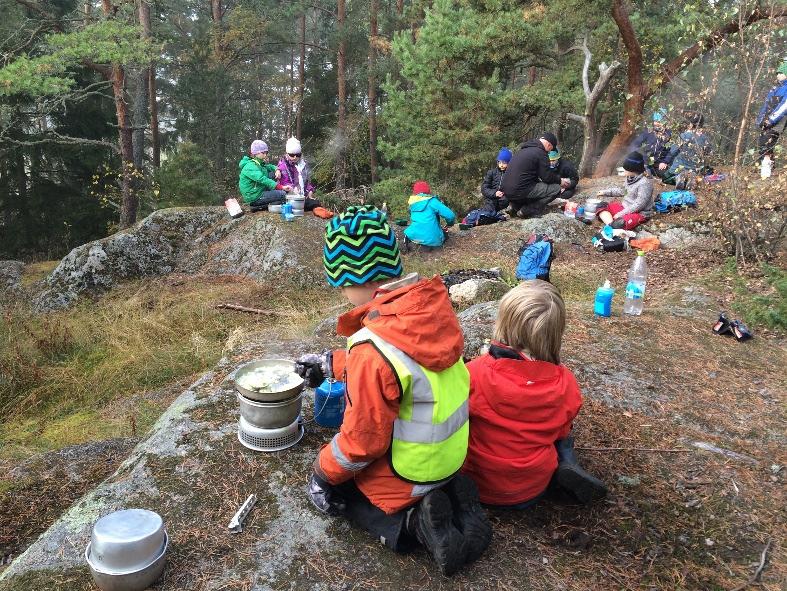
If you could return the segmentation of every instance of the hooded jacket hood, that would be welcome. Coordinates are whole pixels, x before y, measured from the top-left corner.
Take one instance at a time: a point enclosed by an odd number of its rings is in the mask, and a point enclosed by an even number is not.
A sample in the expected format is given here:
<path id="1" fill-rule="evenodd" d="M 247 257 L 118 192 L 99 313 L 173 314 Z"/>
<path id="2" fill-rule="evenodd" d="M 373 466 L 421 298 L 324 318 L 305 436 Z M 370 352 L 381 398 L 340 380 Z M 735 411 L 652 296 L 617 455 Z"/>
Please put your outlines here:
<path id="1" fill-rule="evenodd" d="M 247 155 L 244 155 L 241 159 L 238 166 L 241 171 L 248 163 L 253 162 L 256 160 Z"/>
<path id="2" fill-rule="evenodd" d="M 524 142 L 520 145 L 520 149 L 530 148 L 535 147 L 546 151 L 543 145 L 539 139 L 532 139 Z"/>
<path id="3" fill-rule="evenodd" d="M 429 279 L 423 279 L 414 284 L 377 295 L 373 300 L 346 313 L 339 317 L 337 327 L 338 334 L 349 337 L 365 326 L 383 339 L 404 352 L 419 364 L 433 371 L 442 371 L 453 365 L 461 358 L 464 347 L 463 336 L 448 295 L 447 289 L 439 275 Z"/>
<path id="4" fill-rule="evenodd" d="M 411 195 L 408 200 L 408 205 L 412 211 L 424 211 L 428 207 L 428 203 L 430 199 L 434 198 L 434 195 L 424 194 L 419 194 L 415 195 Z"/>
<path id="5" fill-rule="evenodd" d="M 492 380 L 488 385 L 488 390 L 496 394 L 487 398 L 490 407 L 500 416 L 520 422 L 527 416 L 526 422 L 533 426 L 553 420 L 555 412 L 564 407 L 567 389 L 575 387 L 575 382 L 565 368 L 548 362 L 532 360 L 497 359 L 488 361 L 492 370 L 487 377 Z M 528 378 L 523 388 L 520 364 L 527 364 Z"/>

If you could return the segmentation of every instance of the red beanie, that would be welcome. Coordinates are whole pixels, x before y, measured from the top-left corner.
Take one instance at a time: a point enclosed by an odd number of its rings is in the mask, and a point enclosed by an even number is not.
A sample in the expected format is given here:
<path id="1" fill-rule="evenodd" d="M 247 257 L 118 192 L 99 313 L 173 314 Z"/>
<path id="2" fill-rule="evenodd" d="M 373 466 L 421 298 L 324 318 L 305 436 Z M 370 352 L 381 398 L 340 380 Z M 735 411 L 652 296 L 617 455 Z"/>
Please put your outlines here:
<path id="1" fill-rule="evenodd" d="M 429 185 L 426 181 L 420 180 L 414 183 L 413 188 L 413 194 L 420 194 L 422 193 L 431 194 L 431 190 Z"/>

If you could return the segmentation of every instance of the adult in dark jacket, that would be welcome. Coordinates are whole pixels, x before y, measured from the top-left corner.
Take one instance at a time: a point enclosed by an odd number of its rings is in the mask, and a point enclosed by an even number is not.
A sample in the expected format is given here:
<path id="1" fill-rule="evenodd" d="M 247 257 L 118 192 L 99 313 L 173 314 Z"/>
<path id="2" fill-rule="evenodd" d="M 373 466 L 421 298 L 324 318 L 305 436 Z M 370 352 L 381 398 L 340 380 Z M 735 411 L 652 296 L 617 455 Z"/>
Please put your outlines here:
<path id="1" fill-rule="evenodd" d="M 553 133 L 547 131 L 538 139 L 524 142 L 513 156 L 502 182 L 501 188 L 508 199 L 512 208 L 518 217 L 530 217 L 541 214 L 547 204 L 558 197 L 563 187 L 568 185 L 568 179 L 561 179 L 559 175 L 549 167 L 548 152 L 557 147 L 557 139 Z"/>
<path id="2" fill-rule="evenodd" d="M 482 210 L 494 213 L 506 208 L 509 203 L 501 189 L 503 177 L 512 158 L 512 153 L 507 147 L 503 147 L 498 153 L 496 166 L 487 172 L 482 183 L 481 191 L 484 198 L 484 203 Z"/>
<path id="3" fill-rule="evenodd" d="M 758 115 L 756 123 L 762 131 L 759 140 L 759 153 L 762 160 L 762 168 L 761 173 L 763 178 L 770 176 L 775 147 L 780 135 L 787 126 L 787 61 L 784 61 L 777 70 L 777 84 L 769 92 Z"/>
<path id="4" fill-rule="evenodd" d="M 559 197 L 565 199 L 570 199 L 574 194 L 579 181 L 579 175 L 576 167 L 574 163 L 566 158 L 562 158 L 559 149 L 551 150 L 548 155 L 551 169 L 558 173 L 561 179 L 569 179 L 568 186 L 564 187 Z"/>
<path id="5" fill-rule="evenodd" d="M 629 146 L 629 151 L 638 151 L 645 156 L 646 168 L 654 175 L 662 178 L 667 174 L 675 155 L 671 141 L 673 133 L 665 126 L 665 112 L 660 109 L 653 114 L 653 120 L 651 129 L 646 129 L 636 136 Z"/>

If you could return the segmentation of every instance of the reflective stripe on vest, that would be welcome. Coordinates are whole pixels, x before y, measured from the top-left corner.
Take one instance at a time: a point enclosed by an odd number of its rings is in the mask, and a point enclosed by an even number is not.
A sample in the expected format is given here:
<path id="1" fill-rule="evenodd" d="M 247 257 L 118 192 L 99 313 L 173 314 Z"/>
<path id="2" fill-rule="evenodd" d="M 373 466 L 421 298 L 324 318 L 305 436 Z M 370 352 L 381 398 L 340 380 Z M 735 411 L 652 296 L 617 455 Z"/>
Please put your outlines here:
<path id="1" fill-rule="evenodd" d="M 469 432 L 468 412 L 469 374 L 461 358 L 454 365 L 440 372 L 432 371 L 420 365 L 409 356 L 368 329 L 363 328 L 348 339 L 348 349 L 363 342 L 371 342 L 391 366 L 401 389 L 401 396 L 398 416 L 394 423 L 391 450 L 391 464 L 394 472 L 403 479 L 414 483 L 423 484 L 438 482 L 451 476 L 460 469 L 466 456 Z"/>

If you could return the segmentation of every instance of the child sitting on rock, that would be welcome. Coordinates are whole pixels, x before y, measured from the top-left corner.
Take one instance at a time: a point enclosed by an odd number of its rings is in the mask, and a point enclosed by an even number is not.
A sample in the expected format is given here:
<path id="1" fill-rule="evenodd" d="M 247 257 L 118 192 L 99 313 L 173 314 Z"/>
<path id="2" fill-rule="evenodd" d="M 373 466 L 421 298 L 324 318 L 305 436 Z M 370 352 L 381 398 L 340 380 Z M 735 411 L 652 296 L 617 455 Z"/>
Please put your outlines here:
<path id="1" fill-rule="evenodd" d="M 558 173 L 561 178 L 570 180 L 562 189 L 558 197 L 566 200 L 570 199 L 575 193 L 579 180 L 579 174 L 573 162 L 561 156 L 560 150 L 556 148 L 548 153 L 550 170 L 551 169 Z"/>
<path id="2" fill-rule="evenodd" d="M 274 165 L 268 162 L 269 154 L 268 144 L 261 140 L 254 140 L 249 148 L 250 156 L 244 156 L 239 163 L 239 189 L 245 203 L 251 206 L 252 210 L 261 209 L 267 209 L 268 205 L 276 203 L 284 203 L 287 192 L 291 190 L 291 186 L 280 182 L 281 174 Z"/>
<path id="3" fill-rule="evenodd" d="M 462 359 L 463 336 L 441 277 L 421 280 L 415 272 L 404 277 L 397 242 L 384 213 L 371 206 L 353 206 L 329 222 L 325 230 L 324 265 L 329 284 L 340 288 L 344 296 L 357 307 L 338 318 L 337 333 L 349 338 L 347 350 L 305 355 L 295 363 L 311 388 L 337 375 L 346 382 L 346 409 L 340 431 L 318 453 L 308 485 L 308 496 L 317 509 L 327 514 L 342 515 L 395 551 L 405 551 L 417 540 L 429 550 L 443 575 L 455 573 L 464 563 L 477 559 L 490 543 L 492 530 L 481 508 L 475 486 L 467 476 L 457 475 L 466 457 L 469 426 L 467 412 L 469 376 Z"/>
<path id="4" fill-rule="evenodd" d="M 440 223 L 441 218 L 445 219 L 447 226 L 453 225 L 456 219 L 454 212 L 443 203 L 437 195 L 431 194 L 431 188 L 427 182 L 421 180 L 414 183 L 413 188 L 413 194 L 409 199 L 410 222 L 404 232 L 407 241 L 430 248 L 441 247 L 446 240 L 447 236 Z"/>
<path id="5" fill-rule="evenodd" d="M 501 189 L 503 176 L 512 157 L 512 152 L 506 147 L 504 147 L 498 152 L 496 166 L 487 172 L 482 183 L 481 191 L 484 198 L 484 203 L 482 210 L 494 213 L 505 209 L 509 203 Z"/>
<path id="6" fill-rule="evenodd" d="M 559 355 L 565 324 L 565 304 L 555 286 L 543 280 L 529 280 L 521 283 L 501 299 L 492 342 L 488 352 L 467 364 L 471 379 L 470 404 L 470 438 L 467 458 L 462 471 L 477 483 L 481 502 L 520 510 L 531 506 L 549 491 L 583 504 L 604 497 L 607 491 L 605 484 L 580 468 L 573 450 L 572 423 L 583 403 L 578 385 L 570 370 L 560 363 Z"/>
<path id="7" fill-rule="evenodd" d="M 644 156 L 639 152 L 635 151 L 628 154 L 622 166 L 626 173 L 625 188 L 607 188 L 596 193 L 600 197 L 623 197 L 622 202 L 616 201 L 604 204 L 598 209 L 598 217 L 605 224 L 617 229 L 631 230 L 651 218 L 654 201 L 652 179 L 645 175 L 645 167 Z"/>

